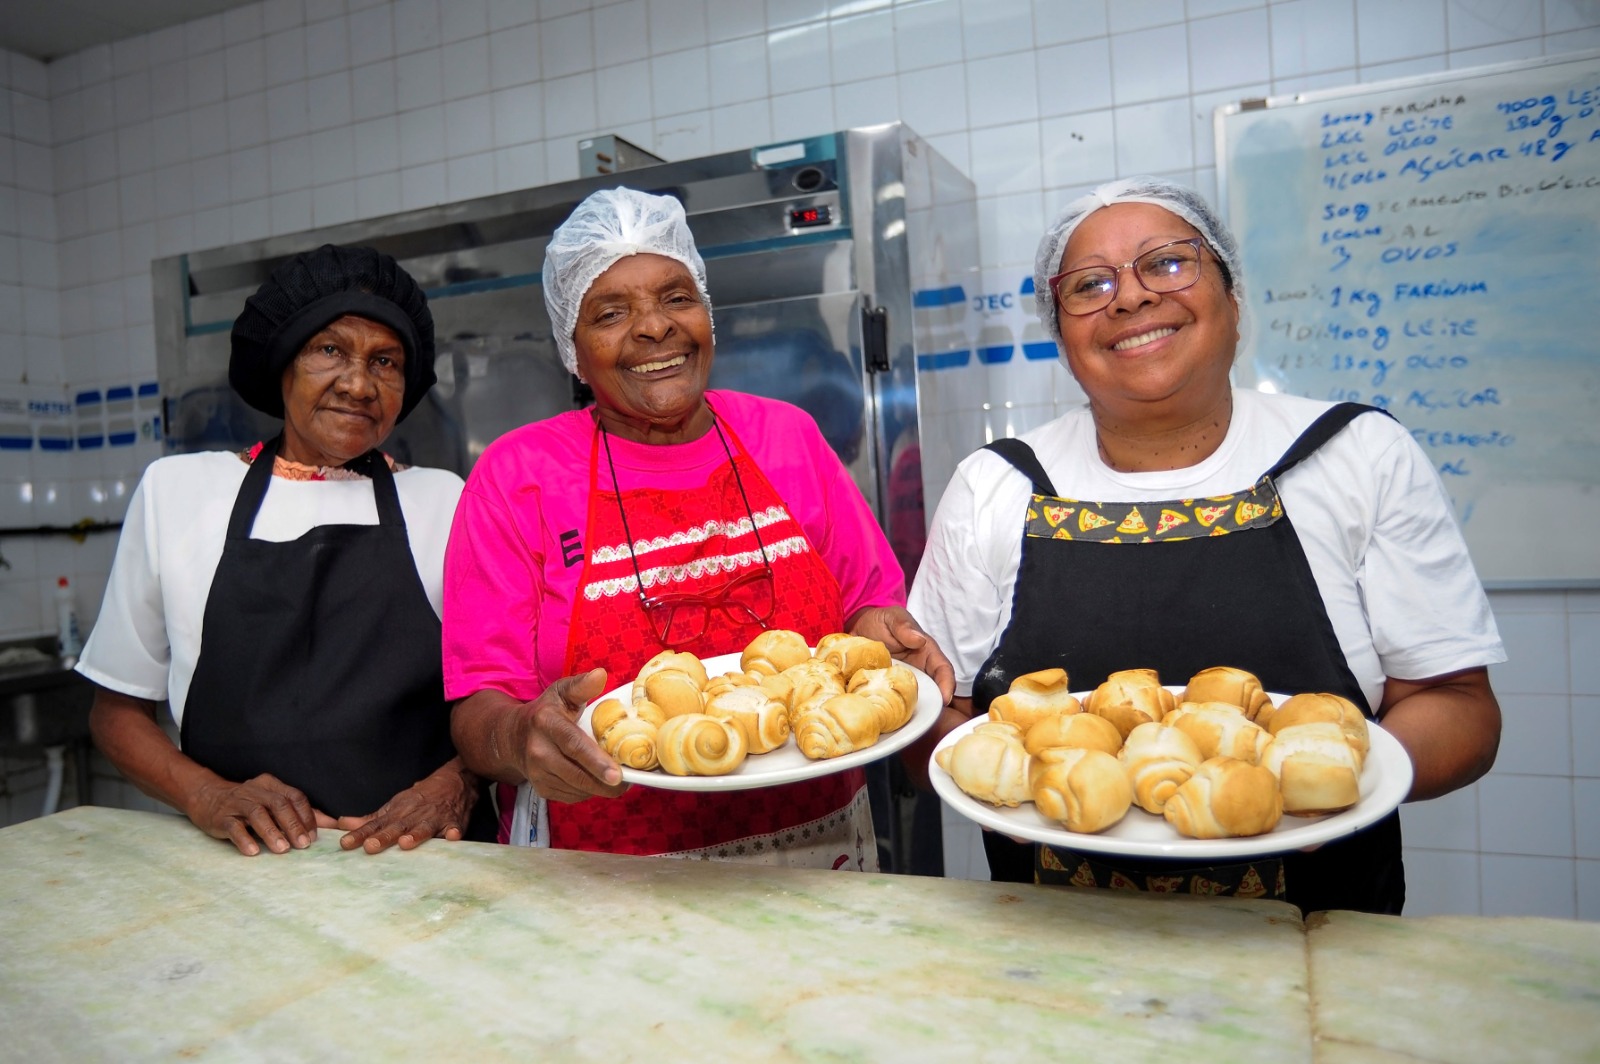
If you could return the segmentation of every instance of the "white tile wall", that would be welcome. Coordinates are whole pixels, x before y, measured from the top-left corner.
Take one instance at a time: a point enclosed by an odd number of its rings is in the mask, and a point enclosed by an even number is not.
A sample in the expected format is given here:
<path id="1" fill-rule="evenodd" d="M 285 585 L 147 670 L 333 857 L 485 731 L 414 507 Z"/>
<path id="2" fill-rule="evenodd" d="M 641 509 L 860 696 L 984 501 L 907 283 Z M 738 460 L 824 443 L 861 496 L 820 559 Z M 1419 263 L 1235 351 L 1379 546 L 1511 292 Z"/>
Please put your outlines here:
<path id="1" fill-rule="evenodd" d="M 901 117 L 978 184 L 983 290 L 1013 290 L 1029 271 L 1042 219 L 1089 184 L 1138 171 L 1162 172 L 1215 191 L 1210 111 L 1221 102 L 1600 46 L 1600 8 L 1590 0 L 1488 4 L 1465 0 L 868 0 L 268 0 L 43 64 L 0 52 L 0 387 L 53 388 L 56 395 L 155 377 L 148 266 L 149 258 L 575 177 L 577 139 L 614 131 L 669 159 L 828 131 L 845 124 Z M 1535 912 L 1600 920 L 1600 651 L 1600 591 L 1491 594 L 1512 658 L 1491 673 L 1505 710 L 1506 736 L 1497 768 L 1475 787 L 1403 810 L 1415 912 Z M 1058 364 L 1013 361 L 928 375 L 924 462 L 938 476 L 991 436 L 1032 426 L 1082 397 Z M 0 519 L 76 521 L 82 507 L 117 508 L 149 452 L 0 455 Z M 53 576 L 73 575 L 89 620 L 109 566 L 111 537 L 0 538 L 0 639 L 49 631 Z M 947 822 L 949 874 L 981 875 L 985 865 L 970 823 Z M 1000 325 L 1014 339 L 1025 321 Z"/>

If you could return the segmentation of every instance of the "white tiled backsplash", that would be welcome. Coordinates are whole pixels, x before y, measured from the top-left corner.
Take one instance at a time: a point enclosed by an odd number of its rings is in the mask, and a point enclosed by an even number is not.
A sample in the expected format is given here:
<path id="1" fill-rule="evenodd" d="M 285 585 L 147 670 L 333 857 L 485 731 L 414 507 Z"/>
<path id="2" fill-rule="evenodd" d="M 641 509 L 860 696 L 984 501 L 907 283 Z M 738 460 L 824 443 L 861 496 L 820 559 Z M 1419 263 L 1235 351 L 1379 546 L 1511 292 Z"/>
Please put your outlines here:
<path id="1" fill-rule="evenodd" d="M 1088 185 L 1141 170 L 1169 175 L 1215 196 L 1211 110 L 1220 103 L 1600 47 L 1600 8 L 1591 0 L 1487 4 L 1448 0 L 766 0 L 266 0 L 43 64 L 0 52 L 0 437 L 26 422 L 36 441 L 27 451 L 0 449 L 0 528 L 115 519 L 153 443 L 76 448 L 78 410 L 111 434 L 113 388 L 133 387 L 137 427 L 147 423 L 138 388 L 156 374 L 148 261 L 153 258 L 576 177 L 578 139 L 613 132 L 671 160 L 896 118 L 907 122 L 977 183 L 982 257 L 977 344 L 1024 344 L 1024 357 L 927 373 L 923 465 L 937 481 L 975 446 L 1043 422 L 1081 397 L 1052 358 L 1029 358 L 1025 281 L 1044 219 Z M 1491 594 L 1512 658 L 1492 674 L 1507 717 L 1503 757 L 1488 779 L 1453 796 L 1404 809 L 1413 912 L 1539 913 L 1600 919 L 1600 843 L 1596 839 L 1600 773 L 1600 591 Z M 114 537 L 0 536 L 0 639 L 52 631 L 55 577 L 72 577 L 86 624 L 96 614 Z M 7 763 L 0 823 L 31 815 L 40 773 Z M 949 874 L 984 875 L 982 852 L 970 822 L 947 822 Z M 45 421 L 66 421 L 76 446 L 66 453 L 39 451 L 36 434 Z M 96 801 L 139 800 L 98 779 Z"/>

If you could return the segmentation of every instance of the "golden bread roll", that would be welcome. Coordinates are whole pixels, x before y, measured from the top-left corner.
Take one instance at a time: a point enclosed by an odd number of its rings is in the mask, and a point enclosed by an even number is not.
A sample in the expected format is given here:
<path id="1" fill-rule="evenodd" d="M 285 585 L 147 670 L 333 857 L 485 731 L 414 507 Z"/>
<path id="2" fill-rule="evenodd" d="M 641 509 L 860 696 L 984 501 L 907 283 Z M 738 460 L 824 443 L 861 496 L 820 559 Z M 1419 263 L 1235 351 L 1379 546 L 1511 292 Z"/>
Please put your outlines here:
<path id="1" fill-rule="evenodd" d="M 827 643 L 825 648 L 820 642 L 816 658 L 834 664 L 847 681 L 859 670 L 887 668 L 893 663 L 887 647 L 879 641 L 871 638 L 854 636 L 844 636 Z"/>
<path id="2" fill-rule="evenodd" d="M 759 687 L 764 678 L 761 674 L 746 672 L 728 672 L 721 675 L 709 678 L 701 695 L 707 700 L 726 691 L 742 687 Z"/>
<path id="3" fill-rule="evenodd" d="M 1082 705 L 1069 693 L 1067 672 L 1058 668 L 1021 675 L 1013 679 L 1007 693 L 998 696 L 991 702 L 988 713 L 990 720 L 1014 722 L 1026 733 L 1033 725 L 1050 716 L 1081 713 Z"/>
<path id="4" fill-rule="evenodd" d="M 1226 667 L 1215 667 L 1202 670 L 1191 677 L 1181 697 L 1180 702 L 1225 702 L 1239 707 L 1247 718 L 1262 724 L 1262 717 L 1270 715 L 1273 707 L 1270 698 L 1255 675 L 1245 670 Z"/>
<path id="5" fill-rule="evenodd" d="M 896 663 L 885 669 L 864 669 L 857 672 L 850 680 L 847 686 L 848 693 L 857 694 L 873 702 L 879 711 L 880 732 L 885 733 L 896 730 L 909 722 L 914 714 L 918 695 L 917 678 L 909 666 Z"/>
<path id="6" fill-rule="evenodd" d="M 814 659 L 788 668 L 776 675 L 762 680 L 762 687 L 774 698 L 784 703 L 789 711 L 792 731 L 795 723 L 795 717 L 801 707 L 817 700 L 846 692 L 845 682 L 837 667 L 830 662 Z"/>
<path id="7" fill-rule="evenodd" d="M 1285 813 L 1298 816 L 1317 816 L 1350 808 L 1360 801 L 1360 762 L 1338 724 L 1324 721 L 1290 726 L 1278 730 L 1260 763 L 1278 778 Z"/>
<path id="8" fill-rule="evenodd" d="M 1126 815 L 1133 801 L 1133 792 L 1126 774 L 1116 758 L 1102 751 L 1077 748 L 1056 748 L 1033 758 L 1030 768 L 1030 794 L 1040 814 L 1062 824 L 1068 831 L 1096 834 L 1114 825 Z"/>
<path id="9" fill-rule="evenodd" d="M 660 726 L 651 720 L 638 716 L 624 716 L 613 723 L 599 739 L 601 747 L 622 766 L 643 771 L 655 769 L 659 764 L 656 744 Z"/>
<path id="10" fill-rule="evenodd" d="M 1029 776 L 1031 757 L 1023 746 L 1020 730 L 1008 723 L 990 722 L 979 725 L 954 743 L 939 750 L 934 759 L 963 792 L 976 799 L 998 806 L 1014 807 L 1032 799 Z"/>
<path id="11" fill-rule="evenodd" d="M 1096 749 L 1115 755 L 1123 745 L 1123 736 L 1109 720 L 1090 713 L 1075 712 L 1051 715 L 1040 720 L 1027 730 L 1024 737 L 1025 746 L 1029 753 L 1037 755 L 1045 749 L 1056 748 L 1073 748 Z"/>
<path id="12" fill-rule="evenodd" d="M 703 712 L 704 704 L 703 688 L 706 683 L 702 673 L 699 679 L 690 673 L 673 668 L 653 672 L 643 682 L 644 698 L 660 707 L 668 717 Z M 640 686 L 635 684 L 635 701 Z"/>
<path id="13" fill-rule="evenodd" d="M 1370 750 L 1370 739 L 1367 720 L 1358 706 L 1346 699 L 1332 693 L 1308 693 L 1291 696 L 1272 714 L 1267 724 L 1268 731 L 1274 734 L 1283 729 L 1303 724 L 1325 721 L 1337 724 L 1356 753 L 1359 765 L 1363 764 Z"/>
<path id="14" fill-rule="evenodd" d="M 1218 757 L 1204 761 L 1192 776 L 1169 797 L 1163 809 L 1163 816 L 1181 835 L 1199 839 L 1214 839 L 1262 835 L 1276 827 L 1282 817 L 1282 802 L 1277 779 L 1268 769 L 1232 758 Z"/>
<path id="15" fill-rule="evenodd" d="M 687 714 L 668 718 L 657 732 L 657 754 L 662 770 L 680 776 L 717 776 L 731 774 L 744 762 L 748 749 L 742 731 L 731 722 L 702 714 Z"/>
<path id="16" fill-rule="evenodd" d="M 804 637 L 800 633 L 788 630 L 775 629 L 764 631 L 750 642 L 741 654 L 740 669 L 745 672 L 753 672 L 768 676 L 775 675 L 789 667 L 811 659 L 812 652 Z"/>
<path id="17" fill-rule="evenodd" d="M 1198 746 L 1186 732 L 1167 724 L 1148 722 L 1133 729 L 1117 756 L 1130 782 L 1134 801 L 1147 812 L 1160 815 L 1168 799 L 1196 770 L 1204 759 Z"/>
<path id="18" fill-rule="evenodd" d="M 708 679 L 704 664 L 694 654 L 685 652 L 662 651 L 650 659 L 639 671 L 635 678 L 632 693 L 633 700 L 637 701 L 647 698 L 644 685 L 648 677 L 659 671 L 674 670 L 685 673 L 695 680 L 697 688 L 703 688 Z"/>
<path id="19" fill-rule="evenodd" d="M 1134 727 L 1147 722 L 1160 722 L 1175 706 L 1175 697 L 1161 685 L 1157 671 L 1148 669 L 1134 669 L 1114 672 L 1085 700 L 1083 708 L 1112 722 L 1125 738 Z"/>
<path id="20" fill-rule="evenodd" d="M 785 744 L 790 734 L 790 728 L 787 707 L 781 702 L 774 699 L 759 685 L 733 687 L 706 699 L 705 713 L 711 716 L 732 721 L 743 733 L 750 754 L 760 754 L 768 752 Z"/>
<path id="21" fill-rule="evenodd" d="M 833 758 L 874 745 L 879 737 L 878 708 L 866 698 L 846 693 L 808 702 L 794 714 L 792 722 L 796 745 L 807 758 L 818 760 Z"/>
<path id="22" fill-rule="evenodd" d="M 1244 716 L 1240 707 L 1225 703 L 1189 703 L 1165 717 L 1164 723 L 1184 731 L 1196 743 L 1204 759 L 1229 757 L 1257 764 L 1262 753 L 1272 741 L 1270 733 Z"/>
<path id="23" fill-rule="evenodd" d="M 847 633 L 841 632 L 827 633 L 818 640 L 813 657 L 820 658 L 825 649 L 840 641 L 855 638 Z"/>

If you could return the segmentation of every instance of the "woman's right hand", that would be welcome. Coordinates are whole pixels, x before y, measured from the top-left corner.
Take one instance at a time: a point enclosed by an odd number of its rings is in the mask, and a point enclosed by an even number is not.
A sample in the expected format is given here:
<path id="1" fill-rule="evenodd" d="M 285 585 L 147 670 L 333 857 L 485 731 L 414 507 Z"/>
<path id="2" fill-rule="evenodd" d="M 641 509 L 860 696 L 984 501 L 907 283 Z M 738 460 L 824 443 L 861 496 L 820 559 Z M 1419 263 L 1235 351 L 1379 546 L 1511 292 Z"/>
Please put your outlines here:
<path id="1" fill-rule="evenodd" d="M 263 843 L 273 853 L 286 853 L 292 848 L 305 848 L 315 840 L 317 827 L 335 825 L 332 819 L 316 811 L 304 793 L 269 774 L 261 774 L 240 784 L 218 778 L 197 786 L 185 804 L 185 812 L 193 823 L 211 837 L 230 840 L 243 855 L 258 855 Z"/>
<path id="2" fill-rule="evenodd" d="M 480 775 L 508 783 L 527 782 L 539 796 L 551 801 L 574 802 L 597 796 L 616 797 L 629 787 L 622 782 L 620 766 L 577 723 L 585 705 L 605 692 L 606 671 L 597 668 L 585 674 L 558 679 L 534 700 L 524 703 L 496 690 L 481 690 L 458 703 L 452 715 L 452 733 L 458 751 L 469 768 Z"/>

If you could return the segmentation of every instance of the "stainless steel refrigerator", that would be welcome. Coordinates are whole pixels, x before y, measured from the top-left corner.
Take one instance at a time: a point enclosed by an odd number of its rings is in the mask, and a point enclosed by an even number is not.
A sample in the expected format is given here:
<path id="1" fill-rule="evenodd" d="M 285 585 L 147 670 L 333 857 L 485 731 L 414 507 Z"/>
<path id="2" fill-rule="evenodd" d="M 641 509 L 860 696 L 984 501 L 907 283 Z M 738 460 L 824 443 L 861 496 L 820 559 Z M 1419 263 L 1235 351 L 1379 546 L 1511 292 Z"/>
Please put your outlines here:
<path id="1" fill-rule="evenodd" d="M 920 557 L 925 530 L 919 439 L 918 368 L 969 348 L 966 293 L 974 291 L 979 259 L 973 183 L 905 126 L 897 123 L 844 131 L 598 176 L 158 260 L 153 265 L 159 377 L 168 452 L 241 448 L 276 431 L 276 424 L 242 405 L 227 385 L 228 332 L 245 299 L 284 258 L 325 243 L 371 245 L 396 257 L 427 291 L 436 323 L 438 385 L 384 446 L 401 461 L 450 468 L 465 476 L 486 445 L 513 427 L 582 405 L 583 389 L 558 361 L 539 278 L 549 234 L 589 192 L 621 185 L 674 196 L 683 202 L 707 271 L 717 335 L 711 385 L 789 400 L 810 413 L 873 507 L 910 579 Z"/>

